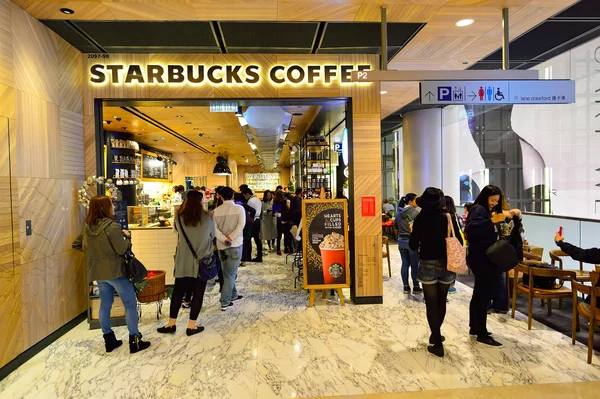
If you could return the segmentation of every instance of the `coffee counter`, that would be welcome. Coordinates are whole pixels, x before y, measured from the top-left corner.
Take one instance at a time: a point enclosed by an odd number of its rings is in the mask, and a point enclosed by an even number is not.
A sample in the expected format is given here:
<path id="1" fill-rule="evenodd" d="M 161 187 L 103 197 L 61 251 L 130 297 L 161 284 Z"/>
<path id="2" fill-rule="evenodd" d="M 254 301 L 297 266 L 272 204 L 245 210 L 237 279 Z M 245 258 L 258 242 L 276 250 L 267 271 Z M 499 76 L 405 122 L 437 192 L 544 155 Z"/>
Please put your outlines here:
<path id="1" fill-rule="evenodd" d="M 178 236 L 171 226 L 141 227 L 134 225 L 130 225 L 129 229 L 131 232 L 132 246 L 132 250 L 136 256 L 145 266 L 149 270 L 166 270 L 166 284 L 170 285 L 174 284 L 174 278 L 173 274 L 174 268 L 174 256 L 177 244 Z"/>

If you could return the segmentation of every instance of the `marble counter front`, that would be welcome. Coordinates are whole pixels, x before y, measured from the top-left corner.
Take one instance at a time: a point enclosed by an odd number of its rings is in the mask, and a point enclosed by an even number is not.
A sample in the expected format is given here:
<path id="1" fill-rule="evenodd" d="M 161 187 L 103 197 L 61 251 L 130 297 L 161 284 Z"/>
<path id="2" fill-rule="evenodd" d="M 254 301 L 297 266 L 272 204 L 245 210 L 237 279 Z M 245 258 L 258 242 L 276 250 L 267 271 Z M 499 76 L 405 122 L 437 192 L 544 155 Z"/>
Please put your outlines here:
<path id="1" fill-rule="evenodd" d="M 177 233 L 170 227 L 145 228 L 137 229 L 130 227 L 132 239 L 132 249 L 137 258 L 143 263 L 148 270 L 166 270 L 166 284 L 170 285 L 174 283 L 174 256 L 177 244 Z"/>

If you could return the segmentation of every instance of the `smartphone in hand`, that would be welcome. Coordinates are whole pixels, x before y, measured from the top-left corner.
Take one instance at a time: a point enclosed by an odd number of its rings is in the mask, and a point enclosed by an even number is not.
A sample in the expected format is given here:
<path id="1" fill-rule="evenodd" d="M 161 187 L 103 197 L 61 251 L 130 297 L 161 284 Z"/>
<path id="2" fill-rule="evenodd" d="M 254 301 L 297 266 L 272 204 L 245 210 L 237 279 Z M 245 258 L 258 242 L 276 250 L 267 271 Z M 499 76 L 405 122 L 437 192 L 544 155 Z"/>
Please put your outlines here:
<path id="1" fill-rule="evenodd" d="M 563 226 L 560 226 L 558 232 L 559 235 L 562 236 L 563 236 Z"/>

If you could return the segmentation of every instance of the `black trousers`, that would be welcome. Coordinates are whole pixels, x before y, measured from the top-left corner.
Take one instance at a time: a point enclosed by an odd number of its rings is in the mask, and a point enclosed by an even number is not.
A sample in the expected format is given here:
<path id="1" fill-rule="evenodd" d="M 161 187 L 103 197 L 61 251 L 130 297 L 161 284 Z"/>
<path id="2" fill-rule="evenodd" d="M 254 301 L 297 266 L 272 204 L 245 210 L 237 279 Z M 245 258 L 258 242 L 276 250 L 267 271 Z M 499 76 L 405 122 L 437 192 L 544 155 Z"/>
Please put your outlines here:
<path id="1" fill-rule="evenodd" d="M 181 306 L 183 298 L 188 287 L 192 289 L 193 294 L 190 312 L 190 320 L 197 320 L 203 304 L 204 295 L 207 283 L 208 282 L 199 278 L 187 277 L 175 278 L 174 290 L 172 295 L 170 307 L 170 318 L 176 319 Z"/>
<path id="2" fill-rule="evenodd" d="M 251 261 L 252 251 L 252 233 L 253 227 L 248 227 L 250 228 L 245 228 L 243 232 L 243 240 L 242 261 Z"/>
<path id="3" fill-rule="evenodd" d="M 261 220 L 259 219 L 255 219 L 254 222 L 252 230 L 252 237 L 257 248 L 257 255 L 256 259 L 259 261 L 262 260 L 263 252 L 263 245 L 261 237 Z"/>
<path id="4" fill-rule="evenodd" d="M 470 304 L 470 328 L 481 338 L 486 338 L 488 334 L 487 325 L 487 314 L 488 306 L 495 294 L 498 276 L 496 269 L 489 265 L 477 265 L 470 267 L 475 277 L 475 281 L 472 298 Z"/>

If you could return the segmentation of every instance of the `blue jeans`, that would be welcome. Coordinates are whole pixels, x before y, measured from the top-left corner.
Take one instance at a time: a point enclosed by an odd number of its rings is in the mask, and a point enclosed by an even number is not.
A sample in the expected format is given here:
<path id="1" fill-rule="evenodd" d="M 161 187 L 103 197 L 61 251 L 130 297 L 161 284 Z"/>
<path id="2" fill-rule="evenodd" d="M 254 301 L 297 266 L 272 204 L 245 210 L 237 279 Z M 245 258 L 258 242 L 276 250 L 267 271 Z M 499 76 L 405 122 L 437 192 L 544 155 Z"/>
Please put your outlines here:
<path id="1" fill-rule="evenodd" d="M 137 301 L 133 285 L 126 277 L 121 277 L 111 280 L 97 280 L 100 297 L 100 301 L 99 320 L 103 334 L 108 334 L 112 332 L 110 317 L 110 313 L 114 300 L 115 289 L 118 294 L 124 306 L 126 314 L 126 322 L 130 335 L 139 335 L 138 322 Z"/>
<path id="2" fill-rule="evenodd" d="M 419 259 L 418 252 L 410 249 L 408 244 L 408 240 L 398 240 L 398 246 L 402 260 L 401 275 L 403 283 L 405 286 L 409 285 L 409 266 L 411 270 L 411 275 L 413 282 L 413 287 L 419 287 L 418 277 L 419 265 Z"/>
<path id="3" fill-rule="evenodd" d="M 230 248 L 219 250 L 219 257 L 221 261 L 221 266 L 223 274 L 224 280 L 222 288 L 220 301 L 222 306 L 228 306 L 232 299 L 238 297 L 235 281 L 237 274 L 238 268 L 240 264 L 242 255 L 243 248 L 241 245 L 240 247 Z"/>

